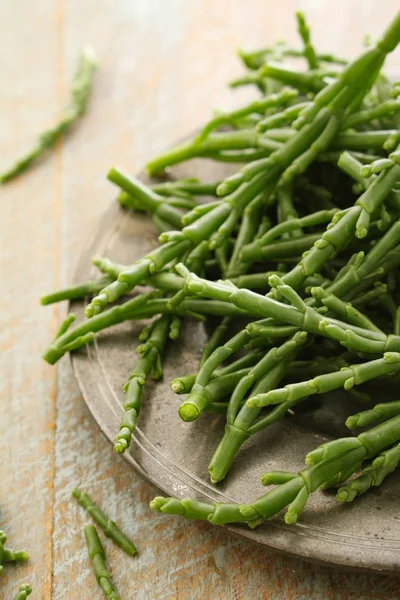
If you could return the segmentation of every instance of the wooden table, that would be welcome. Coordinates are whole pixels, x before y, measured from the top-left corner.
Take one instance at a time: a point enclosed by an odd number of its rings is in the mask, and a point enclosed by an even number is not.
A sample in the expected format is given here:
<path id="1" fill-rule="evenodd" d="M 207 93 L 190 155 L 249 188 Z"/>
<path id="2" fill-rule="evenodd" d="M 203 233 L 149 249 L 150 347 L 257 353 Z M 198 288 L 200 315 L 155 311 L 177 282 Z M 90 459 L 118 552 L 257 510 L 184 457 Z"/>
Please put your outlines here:
<path id="1" fill-rule="evenodd" d="M 7 569 L 0 582 L 0 598 L 12 598 L 19 583 L 29 581 L 34 589 L 33 598 L 60 600 L 101 597 L 88 564 L 82 529 L 88 520 L 69 494 L 72 486 L 81 483 L 136 540 L 140 555 L 132 560 L 108 542 L 106 548 L 114 581 L 124 599 L 286 599 L 394 599 L 400 596 L 398 579 L 339 572 L 293 559 L 250 545 L 210 525 L 154 515 L 147 506 L 154 491 L 117 457 L 98 430 L 80 396 L 67 357 L 56 370 L 43 362 L 39 356 L 53 335 L 66 307 L 40 308 L 39 296 L 69 282 L 86 238 L 116 194 L 104 177 L 109 167 L 115 163 L 132 172 L 138 171 L 147 159 L 202 123 L 213 107 L 230 107 L 244 96 L 227 91 L 224 82 L 241 71 L 234 50 L 239 46 L 256 47 L 283 37 L 295 42 L 294 9 L 306 9 L 318 48 L 351 57 L 360 49 L 365 31 L 377 36 L 397 9 L 394 0 L 346 0 L 311 2 L 247 0 L 243 2 L 200 0 L 37 0 L 14 0 L 0 5 L 1 91 L 0 168 L 7 167 L 11 159 L 29 146 L 35 133 L 53 122 L 65 103 L 80 47 L 90 41 L 101 61 L 88 114 L 63 141 L 30 172 L 1 190 L 1 293 L 0 297 L 1 397 L 0 526 L 9 533 L 9 545 L 28 549 L 31 559 L 26 565 Z M 389 71 L 395 71 L 395 57 L 390 58 Z"/>

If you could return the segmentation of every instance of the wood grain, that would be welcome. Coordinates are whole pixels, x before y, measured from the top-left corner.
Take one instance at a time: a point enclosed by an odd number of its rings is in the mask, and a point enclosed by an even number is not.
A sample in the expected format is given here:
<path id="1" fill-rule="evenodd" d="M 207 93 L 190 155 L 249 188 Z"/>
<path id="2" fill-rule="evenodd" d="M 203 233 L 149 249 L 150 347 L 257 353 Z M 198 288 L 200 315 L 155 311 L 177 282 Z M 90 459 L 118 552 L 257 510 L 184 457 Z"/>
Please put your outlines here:
<path id="1" fill-rule="evenodd" d="M 244 98 L 242 92 L 230 93 L 224 82 L 241 71 L 233 51 L 239 46 L 254 47 L 284 37 L 295 43 L 294 9 L 306 9 L 318 47 L 352 57 L 361 47 L 364 32 L 378 35 L 397 8 L 393 0 L 279 1 L 213 2 L 209 0 L 151 0 L 145 1 L 75 0 L 18 0 L 0 5 L 1 89 L 0 167 L 6 167 L 11 158 L 30 144 L 35 133 L 49 124 L 63 106 L 80 47 L 90 41 L 101 60 L 89 112 L 60 145 L 29 173 L 1 190 L 1 358 L 0 481 L 1 526 L 10 534 L 10 545 L 27 548 L 32 558 L 26 566 L 9 569 L 0 581 L 0 598 L 10 598 L 21 581 L 31 581 L 36 598 L 60 600 L 89 598 L 101 598 L 87 560 L 82 531 L 87 518 L 70 497 L 70 487 L 80 483 L 132 535 L 141 553 L 133 560 L 106 541 L 105 545 L 113 578 L 123 598 L 196 600 L 269 599 L 345 600 L 349 598 L 391 600 L 400 596 L 398 579 L 343 573 L 302 563 L 250 545 L 204 523 L 188 523 L 174 517 L 156 516 L 147 507 L 154 492 L 119 459 L 99 433 L 78 393 L 67 358 L 55 370 L 42 363 L 39 355 L 53 335 L 63 309 L 39 308 L 38 296 L 69 281 L 85 239 L 115 195 L 104 176 L 113 163 L 135 173 L 147 159 L 202 123 L 213 108 L 230 107 Z M 390 57 L 389 71 L 396 71 L 396 57 Z"/>

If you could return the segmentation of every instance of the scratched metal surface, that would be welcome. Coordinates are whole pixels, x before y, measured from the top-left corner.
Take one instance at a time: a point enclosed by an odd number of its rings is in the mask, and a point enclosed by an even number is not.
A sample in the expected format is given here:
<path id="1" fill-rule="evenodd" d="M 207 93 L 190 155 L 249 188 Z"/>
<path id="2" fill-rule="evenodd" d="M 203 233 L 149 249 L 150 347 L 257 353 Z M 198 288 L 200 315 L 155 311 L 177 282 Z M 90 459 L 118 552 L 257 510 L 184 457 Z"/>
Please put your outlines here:
<path id="1" fill-rule="evenodd" d="M 32 558 L 24 567 L 9 568 L 0 581 L 0 598 L 12 598 L 19 583 L 28 579 L 35 589 L 32 599 L 101 598 L 87 560 L 81 529 L 87 520 L 70 498 L 70 487 L 80 482 L 137 541 L 141 554 L 132 561 L 109 543 L 105 543 L 113 578 L 123 598 L 154 599 L 271 599 L 346 600 L 350 598 L 393 600 L 400 596 L 398 580 L 394 577 L 348 574 L 284 557 L 274 551 L 252 545 L 206 523 L 189 523 L 173 517 L 154 516 L 146 507 L 154 491 L 112 452 L 82 401 L 67 358 L 54 370 L 40 360 L 41 351 L 54 334 L 65 308 L 40 308 L 38 296 L 70 281 L 87 237 L 115 196 L 104 175 L 113 163 L 135 172 L 156 153 L 201 124 L 213 108 L 230 107 L 244 97 L 227 91 L 223 82 L 241 72 L 233 52 L 238 45 L 257 46 L 285 36 L 293 43 L 296 38 L 292 12 L 299 7 L 307 10 L 319 48 L 352 56 L 361 48 L 363 33 L 379 34 L 397 7 L 393 0 L 285 1 L 212 2 L 208 0 L 131 1 L 89 0 L 18 0 L 0 3 L 0 39 L 1 55 L 0 86 L 0 168 L 6 168 L 11 158 L 29 146 L 35 134 L 53 121 L 65 103 L 80 46 L 90 41 L 102 60 L 88 114 L 61 143 L 28 174 L 0 190 L 1 293 L 0 298 L 1 391 L 0 448 L 0 526 L 9 533 L 10 545 L 28 548 Z M 389 70 L 396 73 L 396 57 L 390 57 Z"/>

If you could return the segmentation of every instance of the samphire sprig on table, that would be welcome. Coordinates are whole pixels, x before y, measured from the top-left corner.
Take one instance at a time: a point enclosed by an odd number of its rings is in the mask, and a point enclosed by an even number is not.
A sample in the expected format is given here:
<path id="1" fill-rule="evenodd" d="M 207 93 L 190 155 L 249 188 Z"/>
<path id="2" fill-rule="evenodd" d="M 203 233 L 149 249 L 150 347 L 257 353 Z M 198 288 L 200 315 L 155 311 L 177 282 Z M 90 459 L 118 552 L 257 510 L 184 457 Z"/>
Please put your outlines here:
<path id="1" fill-rule="evenodd" d="M 79 58 L 78 66 L 71 87 L 69 104 L 63 111 L 57 123 L 39 134 L 35 143 L 31 150 L 17 160 L 6 170 L 0 174 L 0 184 L 3 184 L 13 179 L 31 167 L 44 152 L 53 147 L 63 134 L 67 132 L 76 120 L 86 112 L 93 83 L 93 78 L 98 62 L 93 49 L 89 46 L 83 48 Z"/>
<path id="2" fill-rule="evenodd" d="M 89 343 L 97 332 L 126 320 L 147 320 L 139 337 L 138 355 L 125 386 L 125 404 L 120 430 L 116 434 L 114 449 L 119 453 L 127 451 L 133 439 L 147 378 L 161 378 L 163 357 L 168 338 L 177 339 L 184 319 L 209 320 L 214 330 L 202 352 L 197 373 L 177 373 L 171 385 L 173 392 L 186 395 L 176 416 L 187 423 L 210 413 L 226 420 L 225 433 L 208 464 L 213 483 L 229 475 L 229 469 L 242 445 L 253 435 L 260 435 L 313 395 L 341 388 L 365 402 L 365 389 L 357 394 L 357 386 L 378 377 L 388 383 L 400 372 L 400 283 L 397 271 L 400 264 L 400 105 L 397 85 L 392 86 L 381 70 L 386 57 L 400 43 L 400 16 L 399 12 L 375 45 L 370 45 L 359 57 L 349 62 L 317 51 L 304 15 L 296 14 L 303 47 L 298 50 L 281 43 L 253 52 L 239 52 L 247 72 L 231 86 L 253 85 L 259 97 L 229 113 L 219 112 L 189 141 L 149 162 L 148 173 L 167 176 L 150 187 L 114 166 L 107 176 L 118 188 L 122 210 L 148 212 L 160 234 L 158 246 L 131 265 L 123 265 L 103 256 L 92 259 L 102 276 L 43 297 L 42 304 L 90 297 L 84 322 L 73 325 L 74 317 L 69 315 L 43 356 L 50 364 Z M 216 523 L 247 522 L 253 527 L 287 507 L 285 522 L 294 524 L 314 491 L 339 484 L 338 502 L 348 502 L 380 483 L 400 462 L 400 402 L 377 403 L 372 397 L 370 407 L 347 419 L 348 428 L 367 428 L 355 436 L 327 442 L 306 456 L 306 468 L 297 473 L 275 472 L 262 475 L 262 484 L 278 486 L 251 504 L 205 504 L 192 499 L 156 498 L 151 503 L 153 510 Z M 195 158 L 234 163 L 231 176 L 221 181 L 203 182 L 193 178 L 175 181 L 165 171 L 174 165 Z M 346 481 L 361 469 L 353 481 Z"/>
<path id="3" fill-rule="evenodd" d="M 27 552 L 20 550 L 14 550 L 6 546 L 7 539 L 7 535 L 4 531 L 0 530 L 0 577 L 2 576 L 6 568 L 11 564 L 19 563 L 27 561 L 30 558 Z M 17 600 L 24 600 L 32 591 L 29 584 L 21 584 L 18 592 L 15 598 Z"/>

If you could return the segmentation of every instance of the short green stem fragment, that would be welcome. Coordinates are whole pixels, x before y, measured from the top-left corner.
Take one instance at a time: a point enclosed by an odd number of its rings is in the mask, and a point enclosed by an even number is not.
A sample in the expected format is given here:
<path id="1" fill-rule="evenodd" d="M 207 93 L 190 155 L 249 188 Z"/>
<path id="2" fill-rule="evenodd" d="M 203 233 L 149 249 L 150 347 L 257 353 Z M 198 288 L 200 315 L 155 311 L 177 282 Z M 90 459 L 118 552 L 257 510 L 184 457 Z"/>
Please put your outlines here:
<path id="1" fill-rule="evenodd" d="M 26 600 L 27 597 L 32 593 L 32 589 L 30 585 L 26 583 L 21 585 L 20 584 L 19 590 L 16 596 L 15 596 L 14 600 Z"/>
<path id="2" fill-rule="evenodd" d="M 102 545 L 96 529 L 93 525 L 87 525 L 84 529 L 84 533 L 87 545 L 88 554 L 92 562 L 93 570 L 98 584 L 102 590 L 105 596 L 109 600 L 119 600 L 119 597 L 116 592 L 112 583 L 110 574 L 106 566 L 104 549 Z"/>
<path id="3" fill-rule="evenodd" d="M 87 47 L 82 50 L 77 71 L 71 86 L 71 97 L 69 106 L 64 110 L 58 123 L 53 127 L 43 132 L 39 135 L 35 145 L 30 152 L 17 161 L 7 170 L 0 175 L 0 183 L 4 183 L 12 179 L 29 168 L 36 160 L 40 155 L 53 146 L 56 142 L 70 127 L 75 120 L 86 112 L 89 98 L 92 87 L 93 74 L 97 67 L 97 60 L 92 48 Z"/>
<path id="4" fill-rule="evenodd" d="M 132 542 L 119 528 L 114 521 L 110 520 L 105 514 L 91 499 L 86 493 L 77 488 L 72 490 L 72 494 L 78 502 L 90 515 L 95 521 L 102 528 L 104 532 L 114 543 L 131 556 L 134 556 L 137 552 L 135 545 Z"/>

